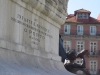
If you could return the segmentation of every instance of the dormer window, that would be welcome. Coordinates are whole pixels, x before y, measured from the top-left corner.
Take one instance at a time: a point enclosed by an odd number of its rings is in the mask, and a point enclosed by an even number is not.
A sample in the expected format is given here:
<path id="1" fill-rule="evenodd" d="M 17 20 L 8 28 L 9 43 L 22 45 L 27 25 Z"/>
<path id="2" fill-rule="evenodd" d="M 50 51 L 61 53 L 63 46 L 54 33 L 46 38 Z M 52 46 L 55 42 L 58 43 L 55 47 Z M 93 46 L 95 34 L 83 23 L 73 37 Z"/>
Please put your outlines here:
<path id="1" fill-rule="evenodd" d="M 81 19 L 82 19 L 82 13 L 78 13 L 78 18 Z"/>
<path id="2" fill-rule="evenodd" d="M 88 19 L 88 14 L 86 13 L 84 13 L 83 16 L 84 19 Z"/>
<path id="3" fill-rule="evenodd" d="M 78 13 L 77 17 L 78 15 L 78 19 L 88 19 L 88 13 Z"/>

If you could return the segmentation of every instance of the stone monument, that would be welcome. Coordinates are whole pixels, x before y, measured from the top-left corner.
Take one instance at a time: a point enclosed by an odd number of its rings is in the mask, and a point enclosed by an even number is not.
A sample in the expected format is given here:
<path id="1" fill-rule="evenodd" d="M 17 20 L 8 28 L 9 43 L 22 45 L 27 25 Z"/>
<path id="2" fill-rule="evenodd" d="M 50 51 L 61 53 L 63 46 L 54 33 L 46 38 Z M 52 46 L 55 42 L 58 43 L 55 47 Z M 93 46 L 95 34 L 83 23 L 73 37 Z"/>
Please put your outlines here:
<path id="1" fill-rule="evenodd" d="M 59 43 L 59 31 L 60 25 L 62 25 L 65 21 L 66 17 L 67 6 L 68 0 L 0 0 L 0 75 L 70 75 L 72 74 L 67 71 L 66 71 L 61 61 L 61 57 L 59 55 L 59 51 L 58 47 Z"/>

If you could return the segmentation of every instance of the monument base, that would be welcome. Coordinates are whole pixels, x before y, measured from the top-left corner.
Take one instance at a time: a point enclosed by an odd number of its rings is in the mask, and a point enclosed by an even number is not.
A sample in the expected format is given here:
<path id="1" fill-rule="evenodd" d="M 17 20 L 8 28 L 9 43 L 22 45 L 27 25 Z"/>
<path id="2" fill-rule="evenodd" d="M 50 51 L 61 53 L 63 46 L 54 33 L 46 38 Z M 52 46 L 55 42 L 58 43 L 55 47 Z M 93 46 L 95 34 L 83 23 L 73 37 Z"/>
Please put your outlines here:
<path id="1" fill-rule="evenodd" d="M 64 64 L 58 61 L 52 60 L 50 60 L 45 58 L 39 57 L 32 55 L 30 55 L 23 53 L 15 51 L 8 50 L 6 49 L 0 48 L 0 75 L 72 75 L 72 73 L 70 73 L 66 70 L 65 69 L 63 65 Z"/>
<path id="2" fill-rule="evenodd" d="M 59 5 L 55 5 L 57 2 L 54 0 L 0 0 L 0 75 L 70 75 L 73 73 L 68 72 L 64 67 L 63 63 L 61 62 L 61 58 L 59 55 L 59 34 L 60 24 L 61 26 L 64 22 L 66 17 L 65 16 L 64 9 L 63 12 L 62 12 L 58 6 Z M 61 4 L 62 8 L 64 8 L 63 6 L 64 4 L 62 3 L 66 3 L 67 0 L 63 0 L 63 2 L 59 1 L 59 4 Z M 50 2 L 51 1 L 53 2 Z M 65 5 L 66 7 L 66 4 Z"/>

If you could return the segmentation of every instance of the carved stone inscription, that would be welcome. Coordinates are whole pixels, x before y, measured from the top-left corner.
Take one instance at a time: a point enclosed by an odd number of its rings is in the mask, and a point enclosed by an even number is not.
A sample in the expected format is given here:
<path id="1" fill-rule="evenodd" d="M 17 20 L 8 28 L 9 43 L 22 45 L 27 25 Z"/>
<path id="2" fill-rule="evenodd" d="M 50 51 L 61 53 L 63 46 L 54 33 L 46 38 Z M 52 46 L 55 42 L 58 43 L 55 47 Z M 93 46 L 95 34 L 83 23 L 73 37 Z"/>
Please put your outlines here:
<path id="1" fill-rule="evenodd" d="M 52 32 L 50 30 L 45 27 L 42 26 L 44 25 L 39 25 L 42 23 L 39 23 L 38 19 L 34 18 L 34 20 L 31 20 L 19 14 L 18 13 L 16 19 L 15 17 L 11 17 L 11 19 L 12 21 L 17 23 L 25 27 L 24 28 L 23 31 L 27 34 L 25 35 L 29 37 L 28 38 L 32 41 L 30 42 L 35 45 L 40 45 L 38 44 L 42 41 L 39 39 L 45 40 L 46 37 L 51 38 L 53 38 L 50 32 Z"/>

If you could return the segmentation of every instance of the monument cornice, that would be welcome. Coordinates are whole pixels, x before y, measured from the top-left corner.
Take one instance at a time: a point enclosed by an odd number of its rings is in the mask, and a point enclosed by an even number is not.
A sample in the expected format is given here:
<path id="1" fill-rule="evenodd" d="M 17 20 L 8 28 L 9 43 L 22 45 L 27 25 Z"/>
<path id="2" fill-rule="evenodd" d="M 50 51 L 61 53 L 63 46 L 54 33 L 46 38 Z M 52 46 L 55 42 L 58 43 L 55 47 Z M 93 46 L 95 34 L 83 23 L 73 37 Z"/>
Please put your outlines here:
<path id="1" fill-rule="evenodd" d="M 56 22 L 61 25 L 65 22 L 66 18 L 66 14 L 67 16 L 65 9 L 61 8 L 60 5 L 59 5 L 54 2 L 54 0 L 22 0 L 23 2 L 35 9 L 40 12 L 46 16 L 50 18 Z M 66 6 L 66 8 L 67 8 L 67 7 Z"/>

